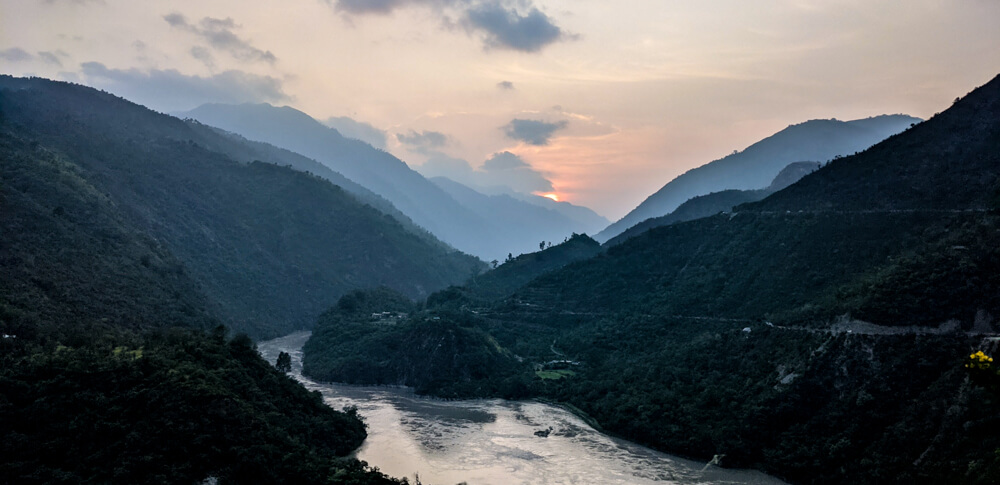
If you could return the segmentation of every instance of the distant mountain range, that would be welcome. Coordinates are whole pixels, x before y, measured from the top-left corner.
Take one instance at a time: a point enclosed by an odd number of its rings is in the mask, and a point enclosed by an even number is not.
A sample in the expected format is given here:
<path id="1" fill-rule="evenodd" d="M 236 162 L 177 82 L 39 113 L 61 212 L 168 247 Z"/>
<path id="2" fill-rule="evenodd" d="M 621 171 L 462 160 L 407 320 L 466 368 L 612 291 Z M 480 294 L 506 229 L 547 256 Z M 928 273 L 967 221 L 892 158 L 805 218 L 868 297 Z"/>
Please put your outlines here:
<path id="1" fill-rule="evenodd" d="M 509 250 L 507 254 L 516 255 L 538 251 L 542 242 L 551 244 L 560 242 L 588 225 L 570 217 L 564 212 L 560 212 L 558 203 L 542 197 L 528 196 L 521 198 L 506 194 L 486 195 L 445 177 L 432 177 L 431 181 L 447 193 L 460 204 L 484 220 L 489 222 L 491 236 L 497 248 Z M 525 200 L 529 198 L 543 199 L 552 202 L 548 207 Z M 527 234 L 533 235 L 537 240 L 528 241 L 524 240 Z M 498 254 L 495 258 L 502 261 L 505 255 Z M 591 228 L 602 227 L 589 224 Z M 583 209 L 576 206 L 570 207 Z"/>
<path id="2" fill-rule="evenodd" d="M 749 202 L 758 201 L 779 190 L 783 189 L 796 182 L 809 173 L 816 170 L 822 165 L 818 162 L 795 162 L 782 169 L 769 186 L 759 190 L 725 190 L 691 198 L 667 215 L 648 219 L 629 228 L 625 231 L 607 241 L 604 246 L 613 246 L 653 228 L 715 215 L 721 212 L 729 212 L 736 206 Z"/>
<path id="3" fill-rule="evenodd" d="M 603 219 L 586 209 L 557 205 L 558 211 L 538 211 L 528 204 L 507 200 L 497 207 L 498 214 L 487 210 L 483 204 L 491 202 L 496 204 L 503 200 L 480 197 L 452 183 L 447 183 L 448 191 L 428 180 L 394 156 L 359 140 L 347 138 L 304 113 L 289 107 L 275 107 L 268 104 L 249 104 L 235 105 L 207 104 L 176 116 L 194 119 L 250 139 L 268 143 L 312 158 L 361 186 L 384 198 L 415 223 L 454 247 L 487 260 L 505 257 L 509 253 L 525 252 L 542 240 L 559 240 L 573 233 L 599 227 L 594 221 Z M 519 218 L 523 220 L 523 224 L 511 223 Z"/>
<path id="4" fill-rule="evenodd" d="M 594 236 L 598 241 L 604 242 L 647 219 L 668 214 L 690 198 L 729 189 L 754 190 L 765 188 L 785 166 L 793 162 L 804 161 L 826 162 L 836 157 L 849 155 L 862 150 L 922 120 L 904 115 L 883 115 L 870 118 L 850 121 L 828 120 L 813 120 L 791 126 L 738 152 L 686 172 L 668 183 L 621 219 Z"/>

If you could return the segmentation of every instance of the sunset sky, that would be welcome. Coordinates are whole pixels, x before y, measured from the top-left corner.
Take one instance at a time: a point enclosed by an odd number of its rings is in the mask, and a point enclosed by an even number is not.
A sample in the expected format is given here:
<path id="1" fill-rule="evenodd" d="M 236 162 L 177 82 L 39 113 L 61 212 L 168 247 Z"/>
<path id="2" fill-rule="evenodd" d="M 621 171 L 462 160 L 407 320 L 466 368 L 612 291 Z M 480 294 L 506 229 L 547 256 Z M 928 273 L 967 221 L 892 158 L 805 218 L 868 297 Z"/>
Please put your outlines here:
<path id="1" fill-rule="evenodd" d="M 387 150 L 427 173 L 461 172 L 482 184 L 490 182 L 489 160 L 500 164 L 506 150 L 534 168 L 542 184 L 518 186 L 587 206 L 615 220 L 678 174 L 746 146 L 791 124 L 817 118 L 855 119 L 892 112 L 927 118 L 1000 72 L 1000 0 L 782 0 L 750 2 L 743 0 L 294 0 L 271 2 L 243 0 L 0 0 L 0 73 L 41 76 L 93 85 L 163 112 L 185 111 L 206 102 L 263 102 L 294 107 Z"/>

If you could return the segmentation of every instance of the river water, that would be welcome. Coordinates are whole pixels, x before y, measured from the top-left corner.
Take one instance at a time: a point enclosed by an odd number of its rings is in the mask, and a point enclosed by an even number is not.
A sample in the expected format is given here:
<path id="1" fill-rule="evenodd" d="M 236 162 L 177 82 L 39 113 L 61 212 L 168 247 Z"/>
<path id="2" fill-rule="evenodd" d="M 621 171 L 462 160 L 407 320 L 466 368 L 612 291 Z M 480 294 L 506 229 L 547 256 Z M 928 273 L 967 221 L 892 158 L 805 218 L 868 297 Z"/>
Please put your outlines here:
<path id="1" fill-rule="evenodd" d="M 449 485 L 466 482 L 470 485 L 531 485 L 690 484 L 739 484 L 768 485 L 785 483 L 758 471 L 724 469 L 672 456 L 602 434 L 571 413 L 559 407 L 528 401 L 482 400 L 448 401 L 415 395 L 410 389 L 391 387 L 361 387 L 315 382 L 301 375 L 301 349 L 310 332 L 301 332 L 259 343 L 257 347 L 264 358 L 273 363 L 281 351 L 290 353 L 293 365 L 292 375 L 309 389 L 321 392 L 327 404 L 337 409 L 356 405 L 368 426 L 368 437 L 355 456 L 392 476 L 413 478 L 416 474 L 424 484 Z M 547 437 L 536 436 L 534 432 L 552 429 Z"/>

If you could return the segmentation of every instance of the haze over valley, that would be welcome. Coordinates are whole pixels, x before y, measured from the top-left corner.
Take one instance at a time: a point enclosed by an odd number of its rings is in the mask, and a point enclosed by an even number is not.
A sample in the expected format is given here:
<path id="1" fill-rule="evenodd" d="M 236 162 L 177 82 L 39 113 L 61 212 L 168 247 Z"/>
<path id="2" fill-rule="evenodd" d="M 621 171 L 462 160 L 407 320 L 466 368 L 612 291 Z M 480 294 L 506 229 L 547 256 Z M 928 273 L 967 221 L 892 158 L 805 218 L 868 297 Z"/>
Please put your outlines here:
<path id="1" fill-rule="evenodd" d="M 1000 4 L 993 2 L 772 2 L 566 2 L 562 0 L 304 0 L 290 3 L 88 0 L 0 1 L 0 483 L 470 483 L 996 484 L 1000 473 L 1000 275 Z"/>

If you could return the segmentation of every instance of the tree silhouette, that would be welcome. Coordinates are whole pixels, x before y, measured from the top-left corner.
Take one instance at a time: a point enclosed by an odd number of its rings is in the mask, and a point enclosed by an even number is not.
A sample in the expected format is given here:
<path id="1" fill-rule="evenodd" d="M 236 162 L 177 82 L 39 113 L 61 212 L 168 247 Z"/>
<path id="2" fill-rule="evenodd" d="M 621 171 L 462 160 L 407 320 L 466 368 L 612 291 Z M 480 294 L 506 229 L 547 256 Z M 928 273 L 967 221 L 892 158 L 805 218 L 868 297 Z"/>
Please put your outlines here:
<path id="1" fill-rule="evenodd" d="M 280 352 L 277 358 L 275 366 L 280 372 L 287 373 L 291 371 L 291 362 L 290 355 L 285 352 Z"/>

